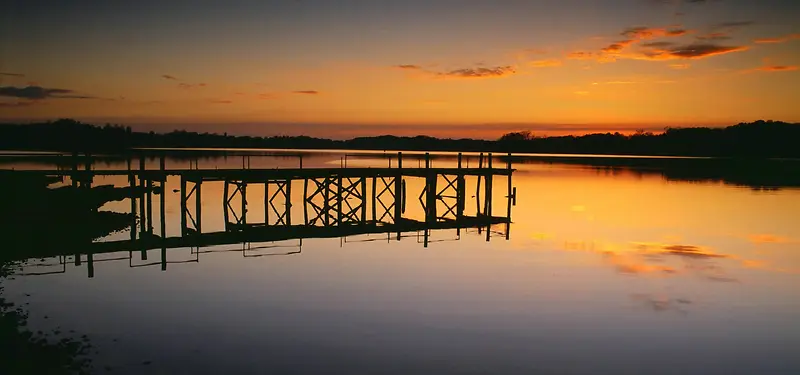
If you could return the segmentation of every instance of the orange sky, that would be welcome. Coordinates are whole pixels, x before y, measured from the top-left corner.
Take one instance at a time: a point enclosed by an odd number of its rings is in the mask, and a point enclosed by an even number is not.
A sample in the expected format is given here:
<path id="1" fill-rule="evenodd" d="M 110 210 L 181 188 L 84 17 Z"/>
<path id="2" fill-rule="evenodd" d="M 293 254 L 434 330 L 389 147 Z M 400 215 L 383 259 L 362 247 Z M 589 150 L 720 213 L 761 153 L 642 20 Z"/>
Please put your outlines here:
<path id="1" fill-rule="evenodd" d="M 4 38 L 0 39 L 4 57 L 0 61 L 0 121 L 24 121 L 70 117 L 90 122 L 117 122 L 145 130 L 168 131 L 176 128 L 259 135 L 300 134 L 337 138 L 387 133 L 492 138 L 509 131 L 529 129 L 541 134 L 576 134 L 599 131 L 659 130 L 666 126 L 732 124 L 760 119 L 800 122 L 796 90 L 800 85 L 800 28 L 796 27 L 800 6 L 794 1 L 712 1 L 646 0 L 606 1 L 466 1 L 350 2 L 336 6 L 323 1 L 248 1 L 162 6 L 153 1 L 99 5 L 85 0 L 68 4 L 41 0 L 14 3 L 2 17 Z"/>

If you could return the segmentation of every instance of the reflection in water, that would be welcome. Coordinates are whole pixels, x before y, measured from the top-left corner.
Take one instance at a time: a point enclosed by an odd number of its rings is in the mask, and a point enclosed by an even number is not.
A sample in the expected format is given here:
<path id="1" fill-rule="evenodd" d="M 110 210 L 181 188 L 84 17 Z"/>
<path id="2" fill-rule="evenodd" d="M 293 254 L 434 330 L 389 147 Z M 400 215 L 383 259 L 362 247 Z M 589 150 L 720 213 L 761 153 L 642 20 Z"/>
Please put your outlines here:
<path id="1" fill-rule="evenodd" d="M 791 183 L 748 179 L 746 186 L 778 190 L 740 189 L 736 177 L 721 176 L 734 187 L 719 183 L 719 170 L 692 167 L 691 174 L 711 176 L 688 183 L 673 172 L 597 173 L 597 169 L 570 160 L 515 161 L 511 194 L 505 174 L 489 178 L 440 176 L 435 179 L 408 175 L 397 181 L 394 175 L 322 176 L 306 181 L 266 174 L 244 185 L 241 177 L 201 181 L 174 174 L 163 180 L 96 174 L 89 185 L 66 177 L 51 184 L 73 196 L 72 212 L 120 214 L 120 222 L 100 220 L 106 226 L 71 237 L 53 236 L 56 222 L 37 221 L 39 226 L 23 236 L 4 237 L 16 259 L 29 259 L 15 280 L 4 280 L 7 298 L 30 306 L 30 326 L 45 330 L 59 325 L 90 336 L 98 351 L 93 357 L 95 370 L 117 373 L 280 373 L 595 374 L 706 374 L 797 373 L 800 367 L 794 348 L 800 347 L 800 297 L 796 289 L 800 274 L 796 214 L 800 208 L 800 194 Z M 166 158 L 164 169 L 220 170 L 242 168 L 242 156 L 213 159 Z M 397 168 L 396 154 L 348 155 L 347 169 L 372 168 L 371 173 Z M 345 155 L 305 153 L 303 169 L 343 168 Z M 300 169 L 297 157 L 251 157 L 250 169 Z M 458 169 L 457 155 L 431 155 L 431 168 Z M 96 171 L 127 168 L 127 159 L 110 160 L 89 166 Z M 478 155 L 463 155 L 462 169 L 488 166 Z M 425 168 L 425 156 L 405 156 L 404 168 Z M 160 170 L 159 158 L 145 160 L 145 170 Z M 59 225 L 86 227 L 64 215 Z M 48 215 L 58 207 L 42 204 L 36 212 Z M 57 169 L 43 160 L 26 168 Z M 506 158 L 493 159 L 495 169 L 507 169 Z M 89 191 L 103 192 L 101 197 L 85 198 Z M 70 163 L 61 159 L 62 170 L 72 171 Z M 506 213 L 513 206 L 513 225 Z M 487 199 L 487 185 L 494 189 Z"/>

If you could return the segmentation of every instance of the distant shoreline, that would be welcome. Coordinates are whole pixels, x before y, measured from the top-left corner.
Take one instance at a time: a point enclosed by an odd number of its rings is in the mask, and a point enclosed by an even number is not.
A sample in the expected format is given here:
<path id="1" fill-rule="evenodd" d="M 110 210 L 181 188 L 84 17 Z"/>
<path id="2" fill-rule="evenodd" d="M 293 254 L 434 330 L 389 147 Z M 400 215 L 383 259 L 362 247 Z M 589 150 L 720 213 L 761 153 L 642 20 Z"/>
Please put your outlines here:
<path id="1" fill-rule="evenodd" d="M 496 140 L 458 139 L 442 139 L 424 136 L 409 137 L 385 136 L 355 138 L 347 140 L 333 140 L 304 136 L 282 137 L 257 137 L 175 131 L 168 133 L 151 133 L 134 132 L 131 128 L 118 125 L 95 126 L 67 119 L 52 122 L 0 125 L 0 150 L 45 152 L 54 151 L 69 153 L 134 153 L 152 151 L 179 152 L 231 152 L 285 150 L 311 150 L 323 152 L 352 151 L 379 152 L 451 152 L 478 153 L 483 152 L 523 154 L 546 157 L 662 158 L 679 157 L 697 158 L 712 157 L 735 158 L 800 158 L 800 124 L 771 121 L 759 121 L 739 124 L 725 128 L 669 128 L 663 133 L 657 134 L 641 132 L 631 135 L 612 133 L 571 136 L 540 137 L 528 132 L 509 133 Z"/>

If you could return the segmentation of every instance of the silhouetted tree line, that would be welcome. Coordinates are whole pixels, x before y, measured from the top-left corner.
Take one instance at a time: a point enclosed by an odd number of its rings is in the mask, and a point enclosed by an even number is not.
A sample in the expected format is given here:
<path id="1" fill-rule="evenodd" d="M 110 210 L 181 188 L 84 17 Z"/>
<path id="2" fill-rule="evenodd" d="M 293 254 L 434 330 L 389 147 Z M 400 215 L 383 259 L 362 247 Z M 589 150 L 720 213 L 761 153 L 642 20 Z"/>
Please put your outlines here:
<path id="1" fill-rule="evenodd" d="M 168 133 L 134 132 L 131 128 L 118 125 L 95 126 L 68 119 L 41 123 L 0 125 L 0 149 L 111 152 L 118 152 L 138 147 L 203 148 L 278 148 L 403 150 L 481 151 L 532 153 L 618 154 L 753 157 L 800 157 L 800 148 L 796 144 L 800 139 L 800 124 L 761 120 L 751 123 L 744 123 L 724 128 L 695 127 L 691 128 L 668 128 L 660 134 L 638 131 L 634 134 L 606 133 L 575 136 L 540 137 L 526 131 L 505 134 L 496 141 L 468 139 L 440 139 L 426 136 L 406 137 L 389 136 L 361 137 L 348 140 L 334 140 L 302 136 L 259 137 L 177 131 Z"/>

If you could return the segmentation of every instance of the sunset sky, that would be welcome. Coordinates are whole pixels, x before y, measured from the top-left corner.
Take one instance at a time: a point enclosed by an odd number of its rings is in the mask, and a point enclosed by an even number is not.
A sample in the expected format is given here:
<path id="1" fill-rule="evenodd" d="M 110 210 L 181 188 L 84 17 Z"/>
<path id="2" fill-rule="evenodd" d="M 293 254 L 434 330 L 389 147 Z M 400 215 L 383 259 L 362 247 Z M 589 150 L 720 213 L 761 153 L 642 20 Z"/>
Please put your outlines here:
<path id="1" fill-rule="evenodd" d="M 142 130 L 166 131 L 180 129 L 262 135 L 295 134 L 340 138 L 359 135 L 392 134 L 492 138 L 509 131 L 530 130 L 540 134 L 577 134 L 600 131 L 660 130 L 666 126 L 727 125 L 760 119 L 800 122 L 800 48 L 800 0 L 493 0 L 382 0 L 116 1 L 10 0 L 0 12 L 0 121 L 25 121 L 70 117 L 94 123 L 117 122 Z"/>

